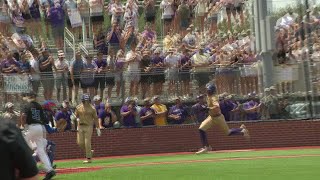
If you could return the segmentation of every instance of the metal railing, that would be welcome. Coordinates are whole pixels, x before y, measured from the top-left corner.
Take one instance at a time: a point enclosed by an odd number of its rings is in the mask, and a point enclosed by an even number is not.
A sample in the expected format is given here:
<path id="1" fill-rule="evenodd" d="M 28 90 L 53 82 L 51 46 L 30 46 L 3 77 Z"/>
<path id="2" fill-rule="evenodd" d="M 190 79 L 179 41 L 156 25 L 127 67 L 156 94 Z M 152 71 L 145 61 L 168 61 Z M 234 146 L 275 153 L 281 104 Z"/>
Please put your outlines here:
<path id="1" fill-rule="evenodd" d="M 65 26 L 64 35 L 64 52 L 68 51 L 67 50 L 67 46 L 73 50 L 73 59 L 75 59 L 76 47 L 75 37 L 74 36 L 72 32 L 66 27 Z"/>

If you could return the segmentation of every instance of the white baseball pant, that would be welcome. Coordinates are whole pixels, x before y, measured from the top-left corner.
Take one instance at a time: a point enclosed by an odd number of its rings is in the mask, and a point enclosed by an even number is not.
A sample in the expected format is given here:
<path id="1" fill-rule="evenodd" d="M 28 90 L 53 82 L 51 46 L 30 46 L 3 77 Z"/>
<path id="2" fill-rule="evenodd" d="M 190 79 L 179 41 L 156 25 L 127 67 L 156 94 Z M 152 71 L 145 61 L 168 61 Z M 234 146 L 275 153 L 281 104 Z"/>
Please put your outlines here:
<path id="1" fill-rule="evenodd" d="M 35 149 L 40 160 L 44 165 L 44 168 L 46 172 L 49 172 L 53 170 L 48 156 L 46 150 L 47 140 L 45 139 L 46 131 L 44 126 L 39 124 L 30 124 L 32 125 L 28 125 L 27 131 L 25 133 L 25 138 L 29 145 L 31 144 L 35 144 L 36 145 L 36 149 Z M 31 145 L 30 148 L 33 148 Z"/>

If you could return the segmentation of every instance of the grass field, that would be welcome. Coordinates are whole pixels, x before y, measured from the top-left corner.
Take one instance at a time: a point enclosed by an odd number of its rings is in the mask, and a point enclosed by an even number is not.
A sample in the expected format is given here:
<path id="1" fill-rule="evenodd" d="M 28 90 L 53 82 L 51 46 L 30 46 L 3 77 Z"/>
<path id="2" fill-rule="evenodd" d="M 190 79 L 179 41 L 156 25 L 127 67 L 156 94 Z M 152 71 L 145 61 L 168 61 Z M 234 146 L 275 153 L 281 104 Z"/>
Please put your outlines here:
<path id="1" fill-rule="evenodd" d="M 58 174 L 54 179 L 87 180 L 96 180 L 161 180 L 252 180 L 313 180 L 320 179 L 320 148 L 314 149 L 297 149 L 252 151 L 232 152 L 217 152 L 201 155 L 188 154 L 166 155 L 146 156 L 115 158 L 96 159 L 92 164 L 84 165 L 81 160 L 67 161 L 61 161 L 56 163 L 58 166 Z"/>

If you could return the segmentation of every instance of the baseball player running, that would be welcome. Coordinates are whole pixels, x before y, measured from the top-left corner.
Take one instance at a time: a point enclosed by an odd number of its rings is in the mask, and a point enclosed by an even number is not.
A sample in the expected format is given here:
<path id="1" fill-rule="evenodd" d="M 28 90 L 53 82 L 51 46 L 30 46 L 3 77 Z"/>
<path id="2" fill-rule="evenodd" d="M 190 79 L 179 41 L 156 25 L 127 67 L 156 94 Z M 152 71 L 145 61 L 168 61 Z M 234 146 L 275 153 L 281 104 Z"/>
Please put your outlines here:
<path id="1" fill-rule="evenodd" d="M 51 164 L 48 156 L 46 151 L 45 150 L 47 145 L 47 141 L 45 136 L 46 132 L 44 125 L 45 118 L 43 110 L 40 104 L 36 102 L 36 94 L 34 93 L 30 93 L 29 96 L 28 101 L 22 111 L 22 124 L 24 128 L 25 126 L 25 138 L 28 143 L 32 143 L 36 144 L 36 151 L 38 156 L 40 160 L 44 165 L 44 167 L 46 174 L 44 180 L 49 180 L 56 175 L 56 173 Z M 30 147 L 32 148 L 31 144 Z"/>
<path id="2" fill-rule="evenodd" d="M 83 94 L 81 99 L 82 103 L 76 107 L 75 113 L 78 123 L 77 142 L 81 149 L 85 151 L 86 153 L 86 160 L 82 162 L 85 163 L 91 163 L 92 153 L 91 145 L 91 141 L 93 130 L 93 124 L 95 124 L 97 135 L 100 136 L 101 132 L 99 128 L 98 129 L 99 126 L 97 114 L 95 108 L 90 102 L 90 96 L 87 94 Z"/>
<path id="3" fill-rule="evenodd" d="M 216 95 L 216 86 L 210 83 L 206 85 L 207 93 L 207 103 L 209 115 L 201 124 L 199 128 L 200 137 L 203 147 L 195 154 L 200 154 L 207 153 L 211 148 L 209 145 L 207 137 L 206 131 L 213 126 L 218 126 L 222 129 L 225 134 L 229 136 L 236 135 L 241 135 L 247 138 L 249 138 L 249 132 L 243 124 L 240 128 L 237 128 L 229 129 L 228 125 L 227 125 L 224 117 L 221 112 L 219 104 L 218 98 Z"/>

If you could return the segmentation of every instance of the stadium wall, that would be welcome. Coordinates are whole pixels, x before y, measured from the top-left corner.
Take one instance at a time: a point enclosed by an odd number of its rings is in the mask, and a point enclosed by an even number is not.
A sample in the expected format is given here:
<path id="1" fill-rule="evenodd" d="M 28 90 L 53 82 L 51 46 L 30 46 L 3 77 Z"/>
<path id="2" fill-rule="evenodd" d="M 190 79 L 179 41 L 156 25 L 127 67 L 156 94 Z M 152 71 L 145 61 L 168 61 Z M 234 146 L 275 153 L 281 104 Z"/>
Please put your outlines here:
<path id="1" fill-rule="evenodd" d="M 127 155 L 146 154 L 159 153 L 182 152 L 195 151 L 200 147 L 200 143 L 197 125 L 181 125 L 177 126 L 153 127 L 124 129 L 102 130 L 102 137 L 97 137 L 95 131 L 93 135 L 92 141 L 95 157 L 100 157 L 120 155 Z M 242 149 L 286 147 L 311 146 L 320 146 L 320 120 L 284 120 L 280 121 L 272 121 L 250 122 L 245 123 L 250 132 L 251 137 L 251 141 L 247 141 L 241 137 L 231 137 L 225 136 L 216 126 L 208 131 L 209 142 L 215 150 L 229 150 Z M 84 154 L 76 144 L 76 132 L 65 132 L 48 135 L 48 138 L 56 143 L 57 147 L 56 152 L 56 159 L 84 158 Z M 229 123 L 229 127 L 239 127 L 242 122 L 233 122 Z"/>

